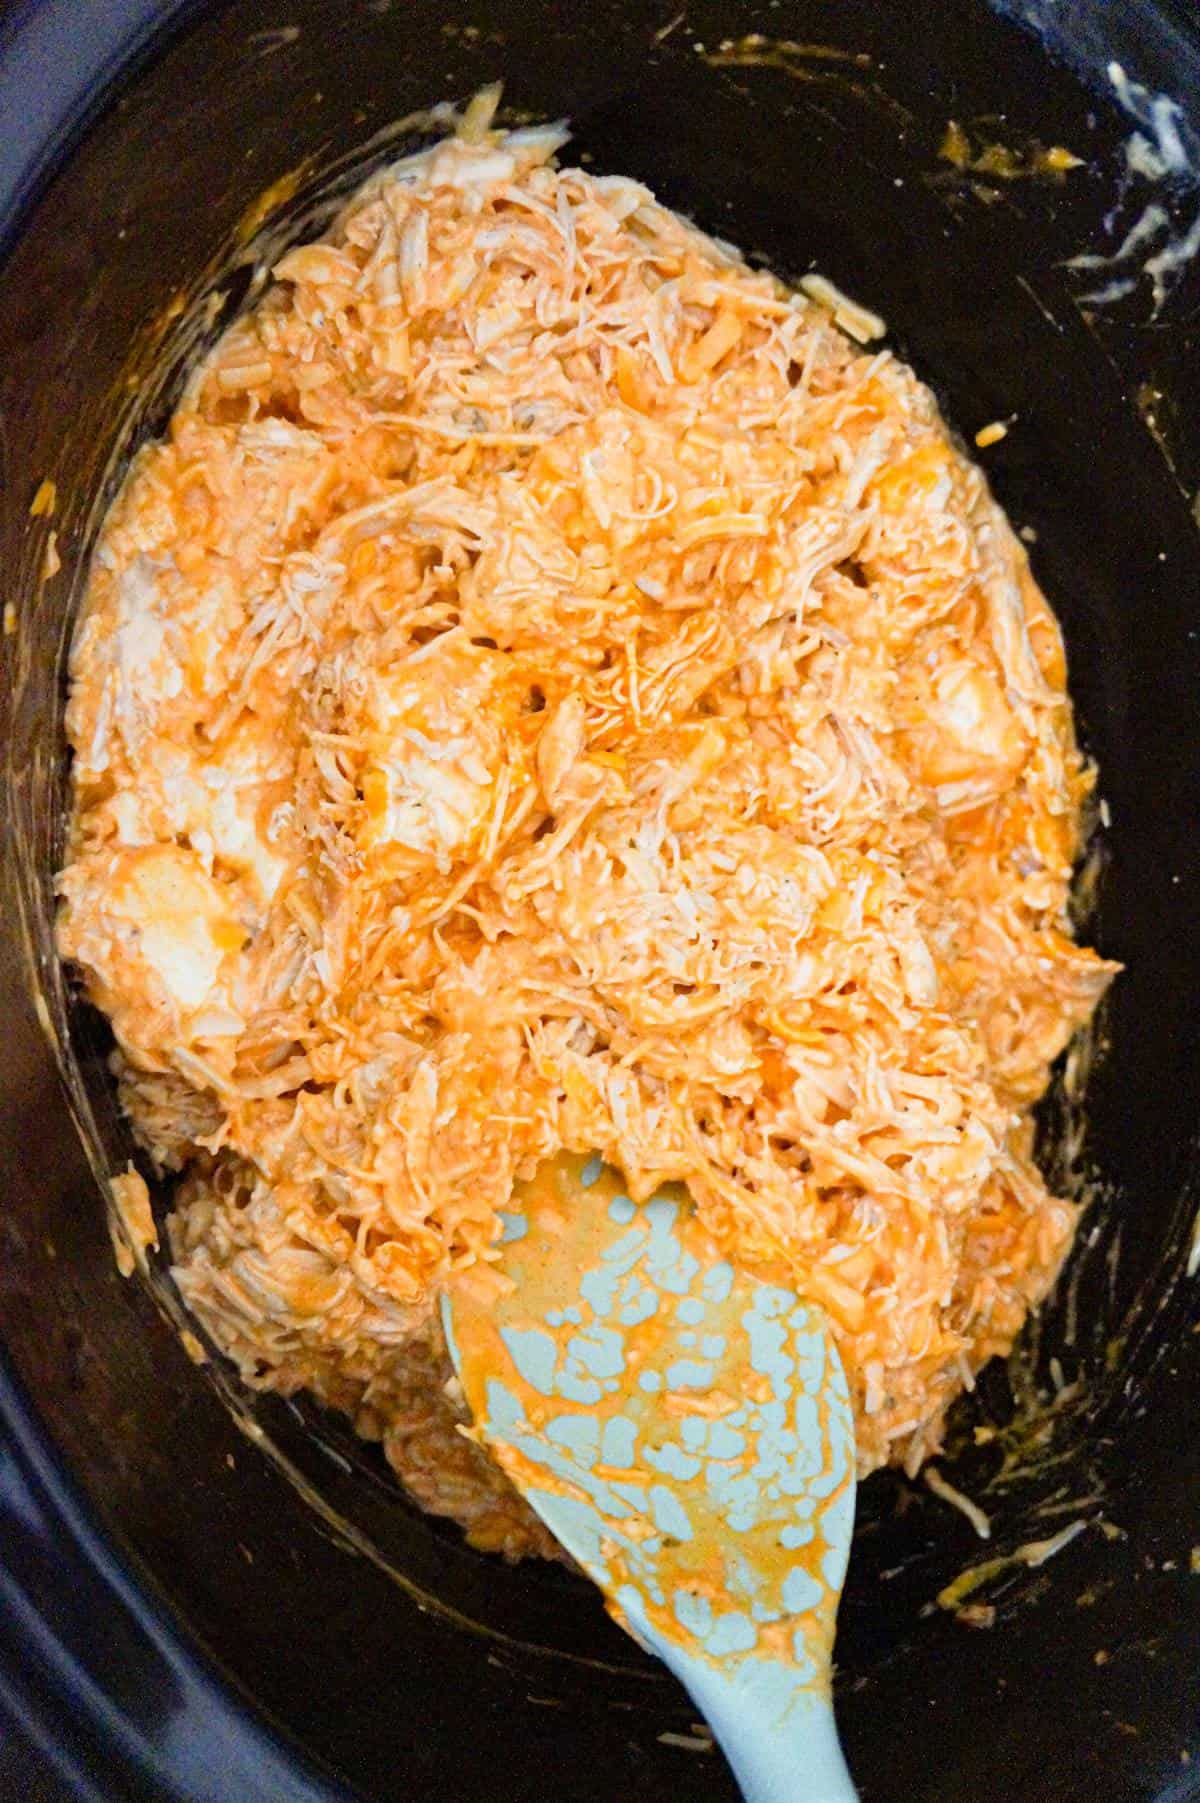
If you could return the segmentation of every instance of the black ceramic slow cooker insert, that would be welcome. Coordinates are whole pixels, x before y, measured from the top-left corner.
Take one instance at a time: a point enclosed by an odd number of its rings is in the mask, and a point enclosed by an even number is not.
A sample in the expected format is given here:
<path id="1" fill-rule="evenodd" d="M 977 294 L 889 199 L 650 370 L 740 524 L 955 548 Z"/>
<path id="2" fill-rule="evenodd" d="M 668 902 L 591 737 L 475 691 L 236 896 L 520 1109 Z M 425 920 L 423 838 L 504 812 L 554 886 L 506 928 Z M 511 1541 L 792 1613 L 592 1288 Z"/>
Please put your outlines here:
<path id="1" fill-rule="evenodd" d="M 1200 1797 L 1200 1336 L 1190 1277 L 1200 1103 L 1200 536 L 1200 28 L 1190 0 L 932 0 L 918 8 L 850 0 L 291 0 L 32 0 L 0 12 L 0 579 L 3 590 L 3 1058 L 0 1064 L 0 1698 L 83 1796 L 172 1798 L 437 1797 L 515 1802 L 733 1798 L 732 1783 L 679 1688 L 608 1621 L 590 1587 L 559 1568 L 505 1568 L 411 1506 L 372 1450 L 311 1405 L 245 1395 L 226 1371 L 188 1362 L 166 1271 L 126 1282 L 113 1266 L 101 1185 L 132 1153 L 108 1077 L 106 1027 L 72 995 L 53 956 L 51 888 L 64 815 L 63 654 L 95 532 L 132 448 L 164 427 L 190 363 L 256 294 L 280 245 L 316 229 L 369 168 L 426 140 L 428 108 L 504 81 L 502 122 L 567 117 L 573 158 L 646 180 L 663 200 L 789 278 L 816 268 L 887 318 L 890 344 L 928 380 L 964 440 L 997 419 L 1013 422 L 985 464 L 1064 626 L 1082 738 L 1100 766 L 1102 800 L 1078 903 L 1093 944 L 1127 964 L 1086 1053 L 1064 1062 L 1040 1123 L 1051 1180 L 1089 1203 L 1069 1273 L 1009 1368 L 993 1368 L 959 1409 L 945 1473 L 992 1516 L 990 1544 L 922 1486 L 885 1473 L 866 1484 L 838 1642 L 838 1719 L 863 1797 L 963 1803 Z M 1002 1561 L 959 1609 L 947 1587 L 982 1558 Z M 54 520 L 29 514 L 44 478 L 58 487 Z M 1055 145 L 1081 159 L 1065 171 L 1041 153 Z"/>

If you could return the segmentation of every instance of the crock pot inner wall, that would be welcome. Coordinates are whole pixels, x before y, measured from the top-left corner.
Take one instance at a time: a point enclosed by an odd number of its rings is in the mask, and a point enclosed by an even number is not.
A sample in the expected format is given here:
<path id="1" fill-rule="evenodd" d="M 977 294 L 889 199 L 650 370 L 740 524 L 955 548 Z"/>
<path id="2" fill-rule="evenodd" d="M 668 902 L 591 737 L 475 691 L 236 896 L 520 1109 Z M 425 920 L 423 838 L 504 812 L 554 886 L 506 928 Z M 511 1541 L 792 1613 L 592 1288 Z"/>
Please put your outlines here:
<path id="1" fill-rule="evenodd" d="M 12 859 L 53 1019 L 62 1003 L 46 925 L 62 783 L 56 688 L 64 613 L 97 519 L 92 501 L 115 445 L 162 427 L 174 395 L 170 305 L 218 263 L 264 190 L 299 171 L 283 215 L 299 219 L 328 169 L 399 116 L 503 75 L 511 109 L 576 121 L 572 154 L 643 177 L 668 201 L 792 275 L 814 263 L 888 316 L 896 346 L 935 386 L 964 434 L 1000 416 L 1018 420 L 988 467 L 1013 520 L 1036 531 L 1035 563 L 1066 627 L 1081 720 L 1112 808 L 1092 933 L 1131 967 L 1115 995 L 1072 1172 L 1102 1177 L 1075 1311 L 1083 1326 L 1070 1346 L 1061 1304 L 1047 1312 L 1038 1369 L 1084 1374 L 1086 1403 L 1060 1419 L 1061 1462 L 1010 1493 L 985 1492 L 1001 1550 L 1055 1530 L 1040 1508 L 1100 1492 L 1117 1525 L 1138 1494 L 1135 1408 L 1183 1408 L 1182 1376 L 1141 1383 L 1149 1349 L 1126 1319 L 1181 1237 L 1197 1096 L 1192 1026 L 1195 784 L 1187 768 L 1194 675 L 1195 534 L 1181 493 L 1127 393 L 1147 381 L 1145 318 L 1084 324 L 1059 262 L 1100 239 L 1128 121 L 1105 109 L 1031 39 L 965 2 L 930 9 L 923 38 L 875 5 L 695 9 L 496 7 L 473 17 L 376 5 L 222 6 L 128 88 L 40 203 L 0 288 L 7 436 L 5 551 L 21 606 L 13 645 Z M 506 1638 L 484 1644 L 424 1621 L 376 1569 L 327 1542 L 287 1484 L 236 1434 L 145 1298 L 113 1275 L 98 1204 L 33 1038 L 14 1044 L 13 1177 L 5 1336 L 56 1437 L 102 1510 L 188 1619 L 257 1698 L 363 1783 L 442 1757 L 463 1776 L 487 1744 L 506 1749 L 516 1701 L 524 1744 L 594 1745 L 608 1764 L 571 1780 L 587 1794 L 686 1780 L 696 1794 L 729 1794 L 715 1763 L 658 1741 L 691 1714 L 564 1573 L 498 1567 L 412 1511 L 349 1433 L 274 1402 L 240 1401 L 334 1511 L 428 1595 Z M 1072 1746 L 1070 1767 L 1140 1754 L 1109 1721 L 1092 1656 L 1112 1629 L 1098 1608 L 1073 1607 L 1092 1581 L 1128 1587 L 1132 1554 L 1095 1531 L 1001 1600 L 1015 1615 L 989 1638 L 921 1610 L 978 1550 L 965 1527 L 922 1493 L 884 1477 L 868 1487 L 839 1646 L 844 1728 L 860 1774 L 905 1772 L 905 1795 L 1005 1795 L 994 1755 L 1027 1763 L 1033 1795 L 1052 1770 L 1022 1648 L 1053 1643 L 1078 1701 L 1095 1685 L 1091 1749 Z M 937 156 L 947 121 L 1001 113 L 1010 141 L 1063 142 L 1095 166 L 1058 186 L 1018 185 L 986 200 Z M 94 1017 L 71 1011 L 76 1101 L 112 1169 L 127 1158 Z M 1195 286 L 1191 277 L 1158 325 L 1182 468 L 1195 463 L 1177 365 Z M 27 505 L 43 474 L 58 482 L 61 577 L 37 587 L 44 528 L 29 528 Z M 926 1772 L 922 1748 L 897 1725 L 914 1694 L 926 1699 L 949 1772 Z M 736 53 L 752 30 L 795 45 L 833 45 L 867 60 Z M 463 1748 L 446 1687 L 490 1723 L 472 1754 Z M 996 1371 L 964 1421 L 1004 1420 L 1009 1401 Z M 973 1453 L 949 1474 L 976 1494 L 995 1460 Z M 364 1695 L 391 1696 L 402 1672 L 405 1700 L 381 1728 Z M 16 1126 L 17 1110 L 41 1123 L 48 1158 Z M 1048 1154 L 1062 1151 L 1063 1119 L 1050 1112 Z M 573 1655 L 574 1663 L 520 1651 L 509 1640 Z M 509 1795 L 532 1795 L 516 1754 Z M 245 274 L 226 281 L 230 309 L 245 297 Z"/>

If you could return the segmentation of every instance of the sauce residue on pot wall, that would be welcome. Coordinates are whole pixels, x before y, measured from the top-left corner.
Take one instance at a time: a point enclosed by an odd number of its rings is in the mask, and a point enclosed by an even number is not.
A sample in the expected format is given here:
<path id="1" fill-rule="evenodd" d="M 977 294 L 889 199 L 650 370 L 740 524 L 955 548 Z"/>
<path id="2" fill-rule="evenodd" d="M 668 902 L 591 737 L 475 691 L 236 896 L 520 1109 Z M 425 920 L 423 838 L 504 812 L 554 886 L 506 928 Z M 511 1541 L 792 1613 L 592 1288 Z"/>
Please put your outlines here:
<path id="1" fill-rule="evenodd" d="M 1081 253 L 1067 261 L 1067 269 L 1096 273 L 1098 284 L 1079 298 L 1079 304 L 1099 309 L 1132 298 L 1148 279 L 1152 304 L 1149 319 L 1156 320 L 1200 248 L 1200 147 L 1178 102 L 1165 93 L 1156 93 L 1132 78 L 1118 61 L 1107 65 L 1106 76 L 1120 106 L 1136 125 L 1124 146 L 1124 164 L 1117 196 L 1105 219 L 1106 231 L 1118 241 L 1110 251 Z"/>
<path id="2" fill-rule="evenodd" d="M 826 44 L 769 38 L 757 32 L 722 40 L 715 50 L 696 42 L 694 51 L 714 69 L 775 69 L 800 83 L 837 88 L 887 113 L 904 128 L 912 123 L 912 114 L 883 85 L 866 73 L 875 67 L 871 55 Z"/>
<path id="3" fill-rule="evenodd" d="M 1044 179 L 1060 183 L 1071 170 L 1084 166 L 1084 160 L 1062 145 L 1044 146 L 1036 137 L 1020 142 L 1003 143 L 996 133 L 1003 124 L 1002 120 L 979 119 L 966 126 L 952 118 L 948 123 L 938 152 L 939 158 L 961 172 L 1008 182 L 1024 179 Z"/>

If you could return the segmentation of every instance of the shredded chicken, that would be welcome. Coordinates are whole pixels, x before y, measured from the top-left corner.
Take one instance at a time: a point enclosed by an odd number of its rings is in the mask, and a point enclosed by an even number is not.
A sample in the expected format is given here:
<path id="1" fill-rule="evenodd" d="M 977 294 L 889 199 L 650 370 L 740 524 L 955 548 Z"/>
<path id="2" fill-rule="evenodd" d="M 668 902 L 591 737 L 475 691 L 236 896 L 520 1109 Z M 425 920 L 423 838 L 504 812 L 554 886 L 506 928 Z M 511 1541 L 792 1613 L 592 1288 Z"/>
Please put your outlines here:
<path id="1" fill-rule="evenodd" d="M 930 394 L 888 351 L 853 344 L 820 304 L 749 268 L 628 180 L 555 167 L 560 132 L 495 133 L 477 117 L 470 131 L 371 179 L 326 240 L 289 251 L 271 292 L 198 369 L 163 441 L 142 452 L 105 526 L 74 651 L 69 712 L 75 806 L 59 940 L 116 1031 L 123 1100 L 157 1169 L 182 1173 L 169 1230 L 176 1281 L 201 1324 L 252 1384 L 313 1392 L 380 1440 L 419 1500 L 511 1557 L 549 1542 L 479 1449 L 465 1439 L 432 1304 L 456 1275 L 489 1260 L 511 1185 L 557 1151 L 600 1152 L 640 1198 L 678 1178 L 728 1253 L 818 1298 L 834 1326 L 856 1402 L 861 1470 L 935 1452 L 947 1406 L 985 1361 L 1005 1352 L 1062 1265 L 1075 1220 L 1032 1163 L 1029 1108 L 1115 969 L 1072 940 L 1065 909 L 1089 772 L 1075 749 L 1059 629 L 979 471 L 953 446 Z"/>

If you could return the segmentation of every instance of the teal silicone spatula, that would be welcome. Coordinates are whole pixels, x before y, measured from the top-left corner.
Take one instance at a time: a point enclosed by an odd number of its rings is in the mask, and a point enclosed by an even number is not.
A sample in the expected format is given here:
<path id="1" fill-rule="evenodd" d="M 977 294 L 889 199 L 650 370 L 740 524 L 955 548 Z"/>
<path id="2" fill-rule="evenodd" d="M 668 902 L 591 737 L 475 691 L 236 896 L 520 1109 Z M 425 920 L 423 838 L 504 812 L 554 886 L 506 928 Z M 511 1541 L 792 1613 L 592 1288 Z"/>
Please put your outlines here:
<path id="1" fill-rule="evenodd" d="M 841 1803 L 856 1796 L 838 1742 L 829 1689 L 835 1621 L 854 1519 L 855 1437 L 845 1378 L 821 1311 L 786 1289 L 746 1276 L 723 1258 L 677 1187 L 638 1207 L 601 1162 L 561 1158 L 518 1189 L 505 1222 L 501 1264 L 462 1281 L 442 1304 L 447 1339 L 478 1433 L 543 1521 L 600 1587 L 612 1613 L 673 1670 L 704 1714 L 750 1803 Z"/>

